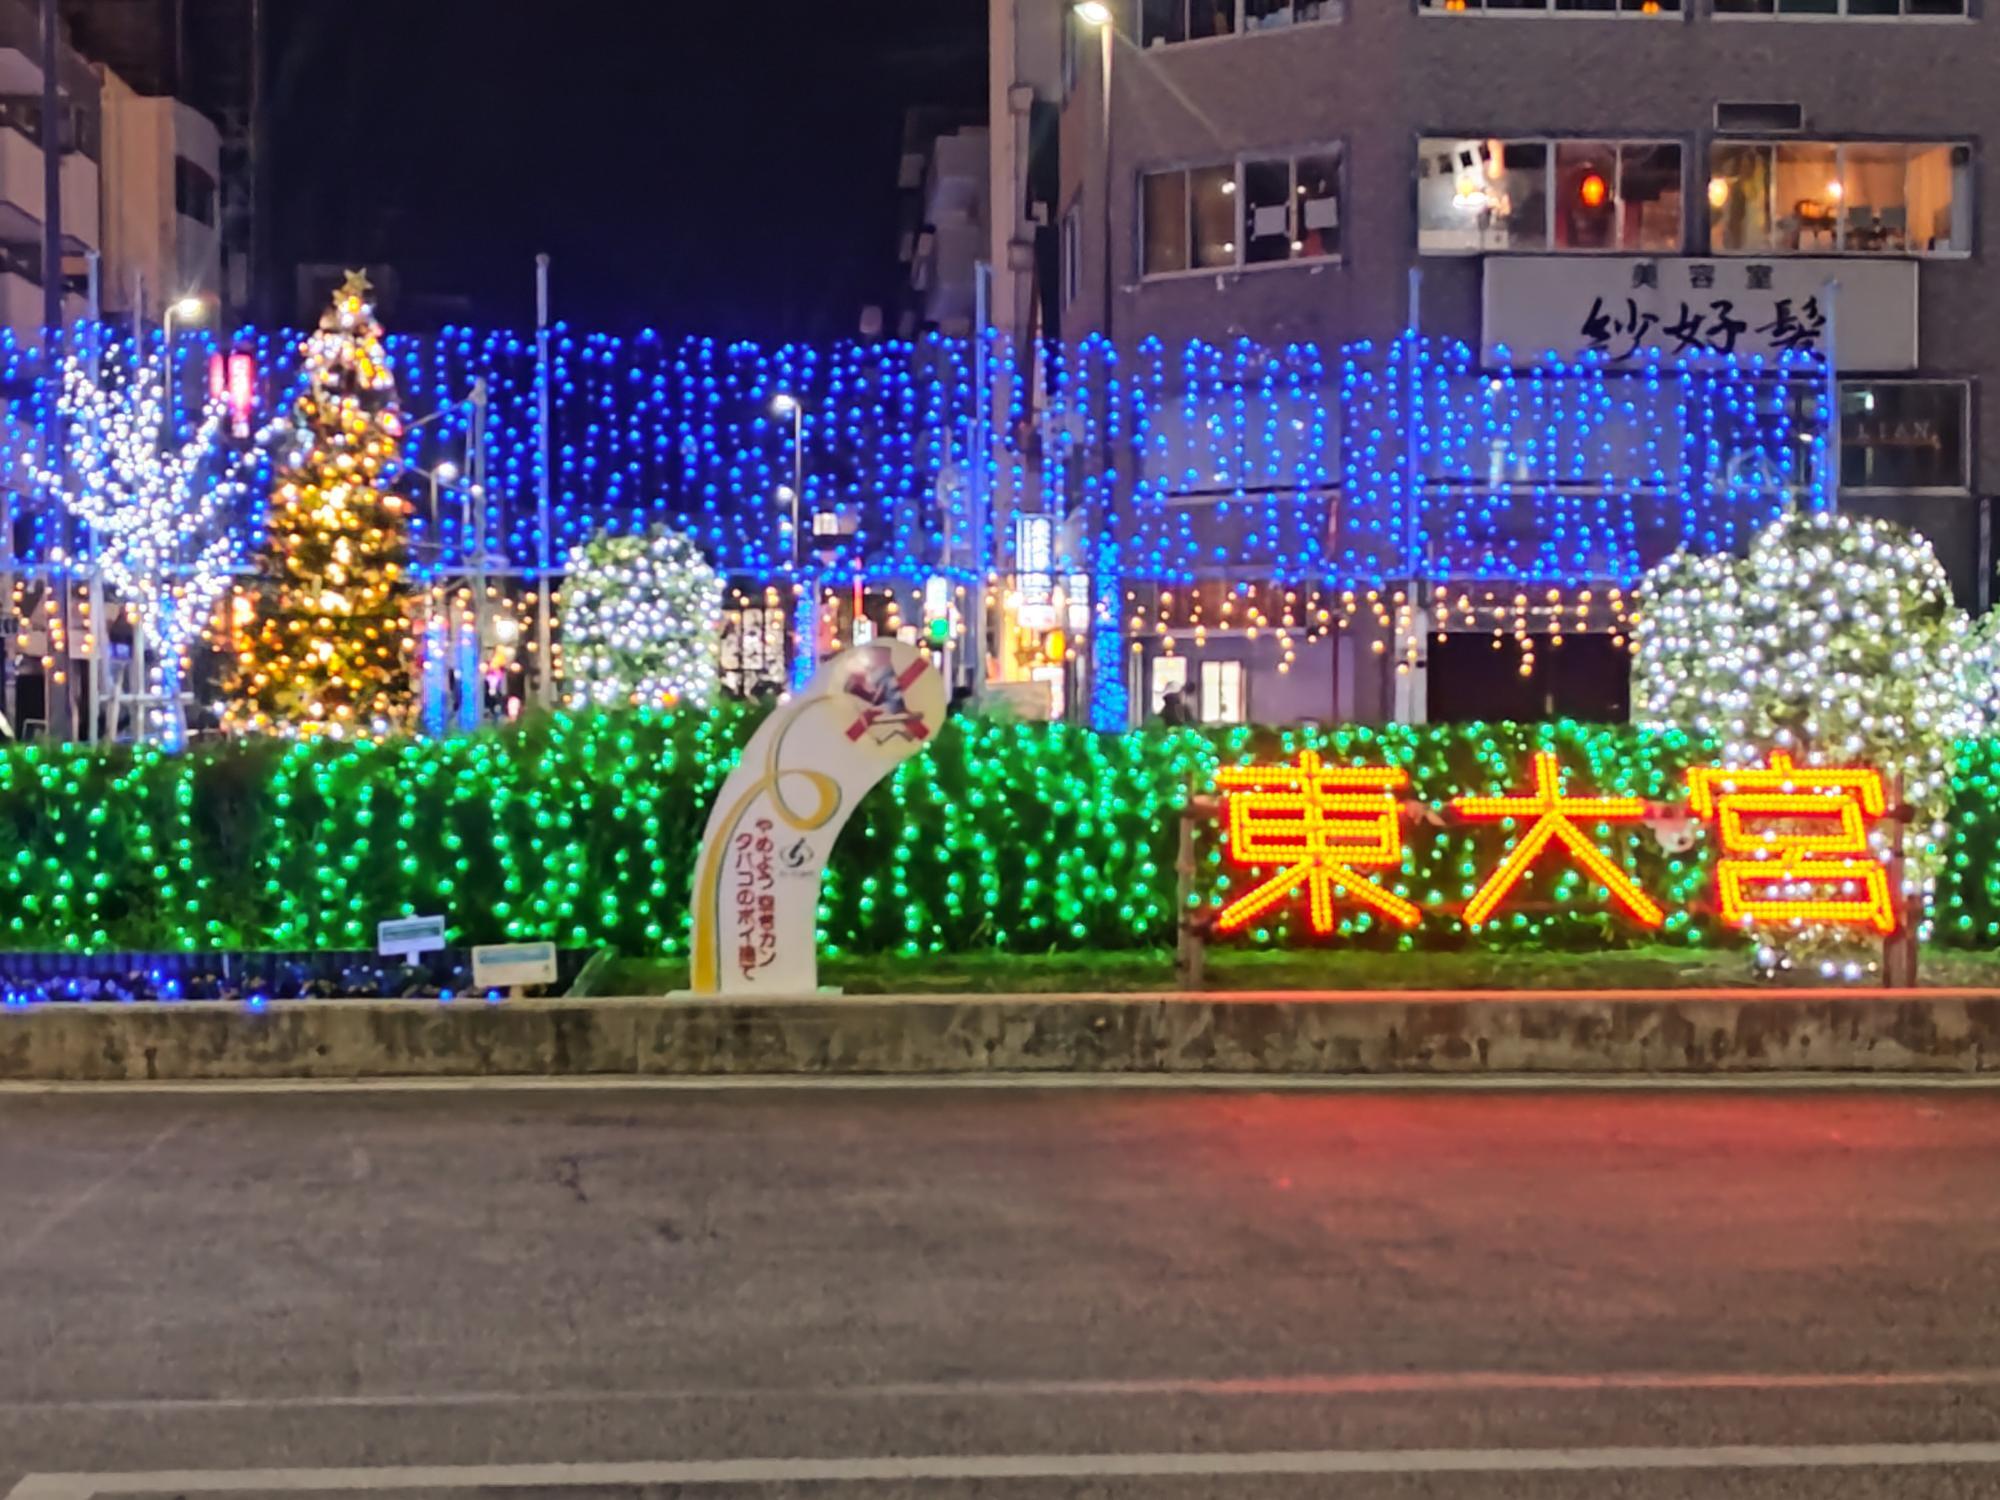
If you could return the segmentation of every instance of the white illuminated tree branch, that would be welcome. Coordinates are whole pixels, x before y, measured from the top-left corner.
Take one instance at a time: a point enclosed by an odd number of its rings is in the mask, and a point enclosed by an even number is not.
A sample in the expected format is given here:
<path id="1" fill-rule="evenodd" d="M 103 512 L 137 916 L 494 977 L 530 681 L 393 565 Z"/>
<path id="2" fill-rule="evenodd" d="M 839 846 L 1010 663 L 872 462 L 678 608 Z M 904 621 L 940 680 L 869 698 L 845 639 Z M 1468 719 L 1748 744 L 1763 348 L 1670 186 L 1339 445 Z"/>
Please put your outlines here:
<path id="1" fill-rule="evenodd" d="M 228 583 L 238 551 L 227 520 L 248 489 L 221 445 L 226 403 L 211 400 L 188 441 L 176 445 L 168 432 L 161 370 L 151 362 L 136 361 L 111 382 L 92 375 L 81 358 L 67 359 L 59 407 L 65 428 L 64 470 L 43 467 L 35 472 L 41 487 L 93 531 L 97 567 L 133 621 L 134 652 L 149 692 L 165 711 L 147 718 L 176 746 L 185 733 L 180 686 L 189 654 Z"/>

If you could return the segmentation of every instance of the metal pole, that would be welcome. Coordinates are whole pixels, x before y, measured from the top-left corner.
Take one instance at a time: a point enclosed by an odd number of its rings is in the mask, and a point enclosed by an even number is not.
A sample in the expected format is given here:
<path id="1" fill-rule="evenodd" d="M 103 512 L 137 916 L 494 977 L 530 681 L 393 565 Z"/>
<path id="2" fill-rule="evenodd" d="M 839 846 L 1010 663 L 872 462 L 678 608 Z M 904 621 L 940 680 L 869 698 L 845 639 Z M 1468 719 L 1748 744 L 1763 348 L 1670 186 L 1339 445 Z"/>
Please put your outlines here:
<path id="1" fill-rule="evenodd" d="M 42 133 L 45 197 L 43 224 L 43 252 L 44 330 L 51 343 L 63 325 L 63 264 L 61 222 L 61 172 L 62 150 L 61 94 L 58 68 L 60 57 L 58 0 L 41 0 Z"/>
<path id="2" fill-rule="evenodd" d="M 554 682 L 551 619 L 551 479 L 549 277 L 550 255 L 543 253 L 536 256 L 538 375 L 539 476 L 538 493 L 538 614 L 536 631 L 537 669 L 537 696 L 545 708 L 554 704 Z"/>
<path id="3" fill-rule="evenodd" d="M 1822 470 L 1823 504 L 1827 510 L 1837 512 L 1839 508 L 1842 420 L 1839 398 L 1837 323 L 1838 280 L 1829 279 L 1823 287 L 1822 298 L 1824 309 L 1825 389 L 1824 398 L 1827 404 L 1824 441 L 1825 457 Z"/>
<path id="4" fill-rule="evenodd" d="M 1115 458 L 1111 441 L 1110 385 L 1107 380 L 1102 415 L 1098 483 L 1085 494 L 1082 571 L 1090 580 L 1090 619 L 1083 652 L 1079 653 L 1076 674 L 1079 703 L 1065 706 L 1065 718 L 1075 714 L 1086 724 L 1099 728 L 1096 712 L 1102 656 L 1101 631 L 1119 632 L 1117 670 L 1123 674 L 1123 640 L 1116 612 L 1122 603 L 1115 595 L 1107 601 L 1107 583 L 1113 591 L 1120 587 L 1119 576 L 1106 573 L 1103 563 L 1116 522 L 1114 496 Z M 1101 261 L 1101 297 L 1100 334 L 1106 350 L 1107 366 L 1115 354 L 1113 303 L 1113 58 L 1116 28 L 1114 19 L 1100 25 Z"/>
<path id="5" fill-rule="evenodd" d="M 991 473 L 993 393 L 991 389 L 990 331 L 991 263 L 981 259 L 974 266 L 975 315 L 973 440 L 968 456 L 972 469 L 972 556 L 975 594 L 970 617 L 977 623 L 971 634 L 970 691 L 975 704 L 984 697 L 986 683 L 990 621 L 988 607 L 991 579 L 992 478 Z"/>
<path id="6" fill-rule="evenodd" d="M 1113 56 L 1116 28 L 1115 21 L 1108 21 L 1100 27 L 1101 51 L 1102 232 L 1101 239 L 1102 283 L 1102 306 L 1101 329 L 1107 343 L 1111 340 L 1113 324 L 1113 207 L 1112 100 Z"/>
<path id="7" fill-rule="evenodd" d="M 100 553 L 101 544 L 94 525 L 85 531 L 89 552 L 88 597 L 90 639 L 89 674 L 86 697 L 85 742 L 93 743 L 99 738 L 105 687 L 104 680 L 109 658 L 108 622 Z M 101 255 L 97 250 L 87 251 L 87 286 L 88 350 L 93 381 L 101 380 L 102 317 L 101 294 Z"/>
<path id="8" fill-rule="evenodd" d="M 164 411 L 165 415 L 163 437 L 164 445 L 171 446 L 175 443 L 176 387 L 173 352 L 174 317 L 176 304 L 169 300 L 163 318 L 163 345 L 161 358 Z"/>
<path id="9" fill-rule="evenodd" d="M 40 13 L 41 115 L 45 202 L 42 227 L 43 343 L 47 374 L 53 389 L 60 389 L 59 351 L 63 326 L 63 254 L 61 200 L 62 129 L 58 0 L 42 0 Z M 61 560 L 49 573 L 49 586 L 57 591 L 55 602 L 62 618 L 62 641 L 46 680 L 46 715 L 52 739 L 67 740 L 75 737 L 72 658 L 75 620 L 72 599 L 74 530 L 66 508 L 53 519 Z M 49 469 L 57 475 L 59 489 L 66 466 L 65 425 L 58 409 L 50 414 Z"/>
<path id="10" fill-rule="evenodd" d="M 1405 353 L 1408 363 L 1407 406 L 1403 426 L 1405 495 L 1404 560 L 1412 625 L 1417 624 L 1416 602 L 1421 596 L 1419 569 L 1424 552 L 1421 468 L 1418 458 L 1422 396 L 1421 344 L 1422 268 L 1413 265 L 1408 272 L 1408 322 L 1405 337 Z M 1383 656 L 1388 675 L 1384 680 L 1386 717 L 1392 722 L 1411 722 L 1411 696 L 1399 687 L 1404 679 L 1396 670 L 1404 648 L 1392 617 L 1388 652 Z"/>
<path id="11" fill-rule="evenodd" d="M 800 529 L 803 480 L 803 405 L 795 400 L 793 404 L 794 426 L 794 476 L 792 489 L 790 565 L 795 584 L 799 570 L 801 554 Z"/>
<path id="12" fill-rule="evenodd" d="M 802 690 L 809 681 L 818 660 L 819 607 L 816 580 L 802 591 L 800 581 L 803 474 L 803 401 L 795 396 L 791 404 L 794 421 L 793 476 L 791 503 L 790 572 L 794 592 L 793 613 L 795 637 L 793 662 L 789 673 L 793 691 Z"/>

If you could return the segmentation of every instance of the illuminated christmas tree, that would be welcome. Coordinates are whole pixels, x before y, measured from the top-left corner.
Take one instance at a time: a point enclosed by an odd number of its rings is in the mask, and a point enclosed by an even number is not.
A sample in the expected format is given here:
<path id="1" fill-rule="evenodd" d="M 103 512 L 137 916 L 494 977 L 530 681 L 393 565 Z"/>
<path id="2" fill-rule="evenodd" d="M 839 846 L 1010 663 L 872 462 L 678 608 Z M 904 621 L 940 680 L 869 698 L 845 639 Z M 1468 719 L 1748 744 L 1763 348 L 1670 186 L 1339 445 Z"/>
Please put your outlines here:
<path id="1" fill-rule="evenodd" d="M 261 587 L 248 637 L 241 644 L 234 719 L 242 727 L 285 733 L 381 733 L 405 722 L 413 701 L 412 640 L 407 569 L 407 505 L 386 486 L 397 466 L 401 427 L 395 384 L 364 275 L 353 272 L 302 349 L 306 380 L 287 429 L 278 438 L 267 536 L 257 558 Z"/>

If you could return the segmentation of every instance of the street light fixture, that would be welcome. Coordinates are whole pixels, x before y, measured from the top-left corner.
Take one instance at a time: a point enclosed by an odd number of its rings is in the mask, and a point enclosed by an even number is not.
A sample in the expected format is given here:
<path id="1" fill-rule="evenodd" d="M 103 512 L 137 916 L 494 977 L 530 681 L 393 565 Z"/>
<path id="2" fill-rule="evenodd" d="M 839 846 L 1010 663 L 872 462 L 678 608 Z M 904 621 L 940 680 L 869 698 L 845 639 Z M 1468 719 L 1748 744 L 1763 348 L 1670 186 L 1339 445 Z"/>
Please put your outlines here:
<path id="1" fill-rule="evenodd" d="M 779 499 L 791 502 L 792 538 L 790 565 L 795 583 L 799 564 L 799 510 L 803 489 L 803 403 L 791 393 L 779 392 L 772 398 L 771 407 L 775 414 L 791 417 L 793 428 L 793 481 L 789 487 L 779 487 Z"/>
<path id="2" fill-rule="evenodd" d="M 781 417 L 790 416 L 793 428 L 793 479 L 789 488 L 780 486 L 778 498 L 782 502 L 790 500 L 790 575 L 795 595 L 794 658 L 791 675 L 793 689 L 802 688 L 809 675 L 809 667 L 817 665 L 816 630 L 810 634 L 798 626 L 805 612 L 795 604 L 799 597 L 800 533 L 800 510 L 804 486 L 803 467 L 803 433 L 804 405 L 798 397 L 788 392 L 777 392 L 771 400 L 771 410 Z M 817 617 L 817 592 L 816 588 L 809 591 L 815 621 Z"/>
<path id="3" fill-rule="evenodd" d="M 1100 40 L 1099 119 L 1101 234 L 1100 258 L 1102 275 L 1098 333 L 1113 348 L 1114 297 L 1112 184 L 1114 179 L 1112 91 L 1114 50 L 1119 36 L 1113 10 L 1107 0 L 1073 0 L 1072 13 L 1083 23 L 1096 29 Z M 1086 535 L 1093 537 L 1108 534 L 1115 519 L 1112 499 L 1098 486 L 1085 499 Z M 1102 462 L 1107 475 L 1114 471 L 1107 428 Z M 1084 660 L 1093 664 L 1083 670 L 1094 674 L 1094 645 Z M 1092 692 L 1095 685 L 1085 678 L 1084 696 Z"/>
<path id="4" fill-rule="evenodd" d="M 188 295 L 171 302 L 165 310 L 163 318 L 163 376 L 165 411 L 165 434 L 170 443 L 174 440 L 176 413 L 176 378 L 174 364 L 174 333 L 176 324 L 200 323 L 206 319 L 207 303 L 198 296 Z"/>

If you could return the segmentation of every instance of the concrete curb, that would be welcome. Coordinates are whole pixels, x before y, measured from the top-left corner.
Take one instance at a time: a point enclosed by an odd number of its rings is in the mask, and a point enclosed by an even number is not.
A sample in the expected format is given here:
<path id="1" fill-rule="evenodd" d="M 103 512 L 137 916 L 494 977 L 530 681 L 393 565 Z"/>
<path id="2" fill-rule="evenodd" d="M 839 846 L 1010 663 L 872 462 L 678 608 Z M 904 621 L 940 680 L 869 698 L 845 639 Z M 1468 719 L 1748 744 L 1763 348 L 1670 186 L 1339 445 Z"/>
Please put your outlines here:
<path id="1" fill-rule="evenodd" d="M 0 1081 L 71 1081 L 633 1075 L 950 1075 L 1064 1073 L 1398 1074 L 1843 1072 L 1967 1075 L 2000 1068 L 2000 990 L 1790 991 L 1679 991 L 1186 994 L 834 997 L 748 1003 L 685 998 L 528 1000 L 507 1002 L 279 1001 L 260 1009 L 217 1003 L 45 1005 L 0 1014 Z"/>

